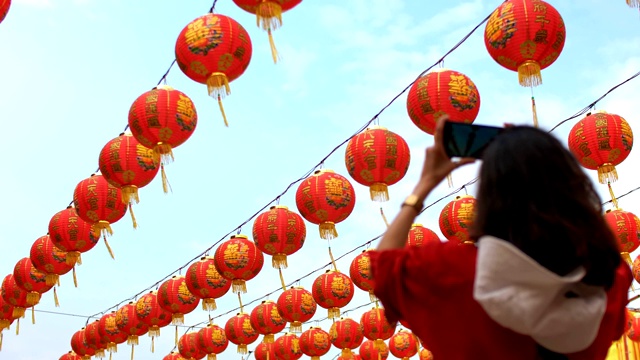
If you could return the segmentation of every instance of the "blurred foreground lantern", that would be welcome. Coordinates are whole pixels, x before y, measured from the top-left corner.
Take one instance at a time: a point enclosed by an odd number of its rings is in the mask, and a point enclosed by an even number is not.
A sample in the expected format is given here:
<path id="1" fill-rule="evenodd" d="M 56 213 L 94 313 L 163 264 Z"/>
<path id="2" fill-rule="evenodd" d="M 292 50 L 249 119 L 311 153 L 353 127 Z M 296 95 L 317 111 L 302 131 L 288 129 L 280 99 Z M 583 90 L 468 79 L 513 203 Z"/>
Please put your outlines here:
<path id="1" fill-rule="evenodd" d="M 473 81 L 465 75 L 456 71 L 441 69 L 426 74 L 414 82 L 407 96 L 407 111 L 413 123 L 424 132 L 433 135 L 435 131 L 436 122 L 442 115 L 448 115 L 451 122 L 473 123 L 479 113 L 480 105 L 480 95 Z"/>
<path id="2" fill-rule="evenodd" d="M 615 234 L 621 254 L 627 263 L 631 265 L 632 261 L 630 254 L 640 247 L 640 219 L 632 213 L 618 209 L 607 210 L 604 216 L 607 223 L 614 234 Z"/>
<path id="3" fill-rule="evenodd" d="M 633 146 L 633 133 L 627 121 L 619 115 L 611 114 L 602 111 L 587 116 L 574 125 L 569 135 L 568 142 L 569 148 L 583 167 L 592 170 L 597 170 L 599 182 L 603 184 L 617 181 L 618 175 L 615 167 L 627 158 Z"/>
<path id="4" fill-rule="evenodd" d="M 342 358 L 348 358 L 353 356 L 352 350 L 358 348 L 361 344 L 363 340 L 363 335 L 362 326 L 357 322 L 349 318 L 341 319 L 334 322 L 329 332 L 331 343 L 337 348 L 342 350 Z"/>
<path id="5" fill-rule="evenodd" d="M 235 293 L 247 293 L 246 281 L 253 279 L 259 273 L 263 266 L 264 262 L 264 257 L 262 253 L 253 242 L 249 241 L 247 236 L 243 235 L 236 235 L 219 245 L 214 254 L 214 263 L 217 270 L 223 277 L 232 282 L 232 291 Z"/>
<path id="6" fill-rule="evenodd" d="M 475 198 L 470 195 L 465 195 L 461 196 L 458 196 L 452 201 L 447 204 L 442 210 L 439 217 L 439 227 L 444 236 L 450 241 L 456 241 L 465 244 L 472 243 L 469 239 L 469 229 L 473 221 L 474 213 Z"/>
<path id="7" fill-rule="evenodd" d="M 319 360 L 321 356 L 327 354 L 331 348 L 331 345 L 329 333 L 323 330 L 319 327 L 312 327 L 300 335 L 300 347 L 303 354 L 312 358 L 310 360 Z"/>
<path id="8" fill-rule="evenodd" d="M 250 62 L 252 54 L 252 47 L 249 35 L 242 25 L 231 18 L 224 15 L 209 13 L 194 20 L 185 27 L 178 36 L 175 47 L 176 60 L 179 67 L 187 77 L 199 83 L 206 84 L 210 95 L 218 100 L 219 105 L 226 127 L 228 124 L 221 99 L 230 93 L 229 83 L 243 74 Z"/>
<path id="9" fill-rule="evenodd" d="M 369 187 L 371 199 L 382 202 L 389 201 L 388 186 L 397 183 L 405 176 L 410 164 L 410 150 L 408 145 L 402 137 L 380 126 L 373 126 L 351 138 L 346 148 L 345 159 L 345 165 L 350 175 L 356 182 Z"/>
<path id="10" fill-rule="evenodd" d="M 268 32 L 268 35 L 273 59 L 274 63 L 277 63 L 278 55 L 272 35 L 272 30 L 276 30 L 282 26 L 282 13 L 288 11 L 302 2 L 302 0 L 233 0 L 236 5 L 248 12 L 256 15 L 257 26 Z"/>
<path id="11" fill-rule="evenodd" d="M 148 327 L 148 333 L 152 340 L 152 352 L 154 352 L 155 337 L 160 336 L 160 328 L 167 326 L 172 322 L 172 313 L 160 307 L 157 300 L 157 291 L 151 291 L 140 298 L 135 305 L 135 314 L 138 320 L 143 323 Z"/>
<path id="12" fill-rule="evenodd" d="M 635 311 L 627 310 L 626 314 L 629 326 L 629 328 L 625 332 L 629 339 L 635 342 L 640 342 L 640 314 Z"/>
<path id="13" fill-rule="evenodd" d="M 193 359 L 198 360 L 203 358 L 207 355 L 197 344 L 197 340 L 198 332 L 191 332 L 181 336 L 178 342 L 178 348 L 180 355 L 186 359 Z"/>
<path id="14" fill-rule="evenodd" d="M 87 360 L 91 359 L 91 357 L 95 355 L 95 351 L 89 347 L 85 337 L 85 328 L 83 328 L 76 332 L 72 337 L 70 342 L 72 350 L 78 355 L 82 357 L 83 360 Z"/>
<path id="15" fill-rule="evenodd" d="M 355 285 L 360 289 L 369 293 L 371 301 L 375 301 L 376 297 L 374 294 L 374 290 L 375 284 L 371 270 L 371 266 L 369 254 L 367 250 L 363 250 L 362 253 L 355 257 L 352 261 L 349 270 L 349 275 Z"/>
<path id="16" fill-rule="evenodd" d="M 433 354 L 428 349 L 424 348 L 422 348 L 419 352 L 419 360 L 433 360 Z"/>
<path id="17" fill-rule="evenodd" d="M 272 255 L 272 267 L 279 269 L 287 267 L 287 256 L 291 255 L 301 249 L 304 244 L 306 236 L 306 226 L 301 216 L 282 205 L 271 206 L 269 211 L 261 213 L 254 222 L 252 231 L 255 244 L 261 251 L 268 255 Z"/>
<path id="18" fill-rule="evenodd" d="M 344 220 L 350 215 L 354 208 L 355 204 L 355 192 L 350 182 L 344 177 L 330 170 L 317 170 L 300 184 L 296 192 L 296 204 L 299 212 L 307 221 L 319 225 L 320 237 L 323 239 L 332 239 L 339 236 L 334 225 Z"/>
<path id="19" fill-rule="evenodd" d="M 633 263 L 632 268 L 632 270 L 633 276 L 636 282 L 640 282 L 640 255 L 638 256 L 637 256 Z"/>
<path id="20" fill-rule="evenodd" d="M 202 306 L 203 310 L 211 311 L 216 309 L 216 304 L 215 299 L 220 298 L 226 294 L 231 287 L 231 281 L 223 277 L 217 270 L 215 266 L 213 257 L 202 257 L 199 261 L 189 266 L 185 278 L 186 285 L 190 292 L 197 297 L 203 299 Z"/>
<path id="21" fill-rule="evenodd" d="M 67 253 L 55 247 L 48 234 L 44 236 L 39 237 L 33 244 L 30 250 L 30 260 L 35 268 L 45 273 L 45 278 L 46 284 L 52 286 L 58 283 L 59 276 L 68 273 L 74 266 L 67 263 Z"/>
<path id="22" fill-rule="evenodd" d="M 276 355 L 276 359 L 283 360 L 296 360 L 301 358 L 303 354 L 300 347 L 300 339 L 293 333 L 286 333 L 275 340 L 274 347 L 274 351 Z"/>
<path id="23" fill-rule="evenodd" d="M 521 1 L 509 0 L 499 6 L 491 15 L 486 25 L 485 32 L 485 45 L 491 57 L 499 64 L 507 69 L 518 72 L 519 82 L 522 86 L 532 87 L 542 84 L 541 70 L 549 66 L 557 60 L 564 46 L 566 35 L 566 30 L 562 17 L 554 7 L 542 0 L 525 0 Z"/>
<path id="24" fill-rule="evenodd" d="M 119 329 L 116 323 L 116 312 L 115 311 L 104 315 L 100 318 L 99 322 L 98 331 L 101 336 L 103 342 L 106 343 L 106 350 L 110 352 L 110 353 L 117 352 L 117 345 L 125 342 L 128 338 L 128 334 L 124 332 Z"/>
<path id="25" fill-rule="evenodd" d="M 437 243 L 441 242 L 441 241 L 437 234 L 433 231 L 425 227 L 421 224 L 412 224 L 412 225 L 408 235 L 407 246 L 421 246 L 425 244 L 433 242 Z"/>
<path id="26" fill-rule="evenodd" d="M 139 203 L 138 189 L 147 185 L 154 179 L 158 172 L 159 168 L 152 150 L 142 145 L 129 133 L 124 133 L 108 142 L 102 149 L 99 156 L 99 169 L 106 180 L 112 185 L 121 189 L 122 198 L 122 202 L 127 205 L 131 214 L 135 229 L 137 224 L 132 211 L 132 203 Z"/>
<path id="27" fill-rule="evenodd" d="M 396 328 L 396 324 L 390 324 L 387 319 L 384 313 L 384 309 L 375 306 L 374 308 L 362 314 L 360 322 L 363 332 L 364 337 L 373 341 L 378 350 L 385 350 L 386 348 L 384 341 L 388 340 L 394 333 Z"/>
<path id="28" fill-rule="evenodd" d="M 273 343 L 274 339 L 274 335 L 282 331 L 286 325 L 286 321 L 281 316 L 278 311 L 276 302 L 271 301 L 264 301 L 252 310 L 250 317 L 251 325 L 258 333 L 264 335 L 263 342 L 268 343 Z"/>
<path id="29" fill-rule="evenodd" d="M 373 340 L 365 340 L 361 345 L 359 349 L 359 353 L 360 357 L 364 360 L 383 360 L 388 358 L 389 354 L 389 350 L 386 343 L 382 342 L 380 345 L 376 345 Z"/>
<path id="30" fill-rule="evenodd" d="M 275 344 L 262 342 L 254 349 L 254 355 L 256 360 L 274 360 L 278 359 L 275 353 Z"/>
<path id="31" fill-rule="evenodd" d="M 72 207 L 68 208 L 57 213 L 51 218 L 48 227 L 50 239 L 57 248 L 63 251 L 67 252 L 66 258 L 67 264 L 74 266 L 81 263 L 81 253 L 89 251 L 96 245 L 99 240 L 99 233 L 94 230 L 91 223 L 84 220 L 78 216 L 76 209 Z"/>
<path id="32" fill-rule="evenodd" d="M 252 327 L 250 317 L 248 314 L 240 313 L 228 320 L 225 326 L 225 333 L 228 340 L 237 345 L 237 349 L 238 353 L 243 355 L 248 353 L 247 345 L 251 344 L 256 341 L 260 334 Z"/>
<path id="33" fill-rule="evenodd" d="M 403 360 L 408 360 L 412 357 L 418 352 L 419 348 L 419 344 L 414 334 L 401 329 L 395 334 L 391 338 L 389 342 L 389 349 L 392 355 Z"/>
<path id="34" fill-rule="evenodd" d="M 0 0 L 0 23 L 3 21 L 7 14 L 10 8 L 11 2 L 11 0 Z"/>
<path id="35" fill-rule="evenodd" d="M 303 288 L 301 287 L 292 287 L 281 294 L 278 299 L 277 306 L 278 311 L 284 320 L 290 323 L 290 331 L 298 333 L 302 331 L 302 323 L 306 322 L 312 319 L 317 309 L 317 305 L 311 293 Z"/>
<path id="36" fill-rule="evenodd" d="M 197 341 L 198 347 L 207 354 L 208 360 L 216 360 L 218 354 L 220 354 L 225 351 L 228 346 L 228 342 L 224 329 L 223 329 L 216 325 L 209 324 L 198 332 Z"/>
<path id="37" fill-rule="evenodd" d="M 362 360 L 361 356 L 357 354 L 350 354 L 352 355 L 344 356 L 338 356 L 336 360 Z"/>
<path id="38" fill-rule="evenodd" d="M 314 299 L 318 305 L 328 310 L 328 318 L 333 319 L 340 316 L 340 308 L 349 304 L 353 297 L 354 293 L 354 285 L 350 278 L 346 275 L 338 271 L 331 270 L 327 270 L 325 274 L 320 275 L 313 283 L 312 292 Z"/>
<path id="39" fill-rule="evenodd" d="M 167 280 L 160 285 L 157 295 L 157 300 L 160 307 L 169 312 L 172 313 L 172 323 L 175 325 L 180 325 L 184 323 L 184 315 L 193 311 L 199 305 L 199 298 L 193 295 L 188 289 L 184 276 L 179 275 Z"/>

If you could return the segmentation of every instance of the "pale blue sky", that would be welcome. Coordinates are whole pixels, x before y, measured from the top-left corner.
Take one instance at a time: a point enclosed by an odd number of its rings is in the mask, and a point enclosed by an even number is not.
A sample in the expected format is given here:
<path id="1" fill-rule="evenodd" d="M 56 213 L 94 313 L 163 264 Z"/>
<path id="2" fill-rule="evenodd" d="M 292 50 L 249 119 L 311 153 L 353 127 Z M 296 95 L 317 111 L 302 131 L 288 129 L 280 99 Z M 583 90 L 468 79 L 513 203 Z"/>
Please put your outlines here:
<path id="1" fill-rule="evenodd" d="M 77 267 L 79 287 L 75 289 L 70 275 L 63 277 L 58 292 L 61 308 L 54 308 L 52 292 L 45 294 L 37 310 L 83 315 L 78 317 L 38 312 L 36 325 L 24 318 L 17 337 L 14 326 L 5 333 L 0 359 L 56 359 L 70 349 L 70 337 L 86 323 L 86 316 L 104 311 L 168 276 L 241 224 L 314 166 L 337 145 L 353 134 L 387 103 L 502 2 L 498 1 L 461 0 L 441 1 L 393 0 L 308 0 L 284 15 L 284 26 L 273 33 L 282 61 L 273 65 L 266 33 L 255 26 L 255 17 L 237 8 L 231 0 L 218 0 L 217 11 L 241 22 L 250 34 L 254 49 L 250 67 L 231 86 L 232 94 L 223 100 L 230 127 L 225 129 L 216 102 L 206 95 L 206 86 L 192 82 L 175 67 L 168 76 L 168 84 L 192 97 L 200 119 L 193 137 L 174 151 L 176 161 L 165 167 L 174 193 L 164 196 L 159 178 L 140 191 L 141 203 L 134 208 L 140 228 L 133 230 L 128 215 L 113 226 L 115 233 L 109 240 L 117 259 L 112 261 L 102 243 L 83 256 L 83 265 Z M 32 242 L 46 233 L 50 218 L 69 204 L 76 184 L 97 169 L 100 149 L 124 129 L 130 104 L 144 92 L 154 87 L 173 59 L 176 36 L 187 23 L 208 11 L 212 1 L 142 0 L 13 0 L 12 8 L 0 27 L 0 80 L 0 119 L 6 132 L 2 142 L 4 206 L 0 218 L 0 275 L 9 274 L 18 260 L 28 255 Z M 561 13 L 568 29 L 564 51 L 556 63 L 542 72 L 544 84 L 535 90 L 540 126 L 547 129 L 586 106 L 617 83 L 640 71 L 639 12 L 627 7 L 624 0 L 559 0 L 551 2 Z M 519 87 L 516 74 L 496 65 L 484 49 L 483 27 L 444 61 L 444 66 L 467 74 L 479 88 L 482 104 L 477 124 L 500 125 L 505 122 L 530 123 L 530 89 Z M 380 124 L 404 137 L 412 149 L 412 163 L 405 179 L 390 188 L 391 201 L 383 205 L 390 220 L 417 180 L 426 148 L 433 140 L 408 120 L 404 94 L 380 116 Z M 353 182 L 358 192 L 354 214 L 338 226 L 339 238 L 330 242 L 337 257 L 385 231 L 377 205 L 369 200 L 367 189 Z M 317 226 L 307 223 L 308 236 L 304 248 L 289 258 L 289 268 L 284 271 L 285 280 L 292 281 L 328 263 L 326 241 L 319 239 Z M 609 95 L 596 108 L 620 114 L 640 133 L 637 103 L 640 81 L 635 80 Z M 279 288 L 279 280 L 268 256 L 261 274 L 249 283 L 243 301 L 262 300 L 264 295 Z M 160 359 L 173 348 L 173 328 L 164 328 L 152 355 L 149 337 L 142 337 L 135 359 Z M 639 186 L 638 149 L 618 169 L 620 180 L 612 186 L 619 195 Z M 440 234 L 436 220 L 445 202 L 440 202 L 416 220 Z M 347 176 L 343 146 L 323 166 Z M 619 200 L 621 208 L 640 214 L 640 191 Z M 475 164 L 453 174 L 456 187 L 473 178 L 478 170 Z M 215 317 L 237 307 L 237 298 L 231 294 L 219 301 Z M 208 315 L 199 308 L 185 318 L 188 325 L 205 321 Z M 368 295 L 359 290 L 347 310 L 368 303 Z M 279 202 L 295 210 L 295 185 Z M 575 120 L 554 132 L 564 142 Z M 433 201 L 452 191 L 444 183 L 431 197 Z M 130 350 L 123 344 L 113 359 L 129 359 Z M 357 251 L 337 263 L 345 273 Z M 232 348 L 218 359 L 241 359 Z M 299 282 L 308 289 L 319 272 Z M 604 185 L 597 185 L 604 199 L 609 198 Z M 250 235 L 252 221 L 242 228 L 242 233 Z M 362 309 L 348 314 L 358 321 Z M 316 318 L 323 319 L 327 312 L 319 308 Z M 215 319 L 222 326 L 230 315 Z M 332 348 L 327 360 L 340 352 Z M 318 323 L 328 331 L 329 321 Z"/>

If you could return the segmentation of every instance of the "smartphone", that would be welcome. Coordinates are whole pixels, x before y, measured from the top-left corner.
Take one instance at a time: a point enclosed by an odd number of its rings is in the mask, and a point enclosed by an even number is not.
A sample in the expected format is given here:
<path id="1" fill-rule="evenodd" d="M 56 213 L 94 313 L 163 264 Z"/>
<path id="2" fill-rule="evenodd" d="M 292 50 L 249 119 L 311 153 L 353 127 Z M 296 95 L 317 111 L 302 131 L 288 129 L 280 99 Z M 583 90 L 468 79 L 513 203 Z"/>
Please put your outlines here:
<path id="1" fill-rule="evenodd" d="M 445 151 L 450 158 L 457 157 L 468 157 L 481 159 L 484 151 L 494 138 L 502 132 L 505 128 L 447 121 L 445 124 L 443 138 Z"/>

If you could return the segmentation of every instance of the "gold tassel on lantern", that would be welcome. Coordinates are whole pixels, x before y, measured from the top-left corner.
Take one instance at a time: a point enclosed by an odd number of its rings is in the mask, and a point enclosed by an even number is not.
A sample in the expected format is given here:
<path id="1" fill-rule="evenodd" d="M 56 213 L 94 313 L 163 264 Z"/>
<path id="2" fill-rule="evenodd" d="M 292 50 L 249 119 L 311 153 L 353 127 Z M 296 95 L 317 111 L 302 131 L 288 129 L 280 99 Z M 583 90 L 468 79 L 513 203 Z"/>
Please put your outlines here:
<path id="1" fill-rule="evenodd" d="M 59 275 L 55 274 L 46 274 L 45 277 L 45 281 L 46 285 L 51 286 L 52 286 L 58 283 L 59 281 Z"/>
<path id="2" fill-rule="evenodd" d="M 237 347 L 237 352 L 242 355 L 244 355 L 248 354 L 247 344 L 239 344 Z"/>
<path id="3" fill-rule="evenodd" d="M 211 298 L 205 298 L 202 303 L 202 309 L 206 311 L 212 311 L 217 309 L 217 305 L 215 299 Z"/>
<path id="4" fill-rule="evenodd" d="M 32 316 L 32 324 L 35 324 L 36 323 L 35 316 L 35 307 L 31 307 L 32 311 L 31 310 Z"/>
<path id="5" fill-rule="evenodd" d="M 268 344 L 274 343 L 275 337 L 274 339 L 274 334 L 265 334 L 263 338 L 263 343 Z"/>
<path id="6" fill-rule="evenodd" d="M 217 357 L 215 353 L 211 353 L 207 355 L 207 360 L 217 360 Z"/>
<path id="7" fill-rule="evenodd" d="M 155 336 L 152 336 L 151 339 L 152 339 L 151 344 L 151 352 L 154 353 L 155 351 Z"/>
<path id="8" fill-rule="evenodd" d="M 135 345 L 132 344 L 131 347 L 131 360 L 134 360 L 134 353 Z"/>
<path id="9" fill-rule="evenodd" d="M 389 227 L 389 223 L 387 219 L 386 215 L 385 215 L 382 207 L 380 207 L 380 213 L 384 222 L 386 227 L 388 228 Z"/>
<path id="10" fill-rule="evenodd" d="M 341 354 L 342 357 L 346 359 L 353 359 L 353 354 L 351 349 L 347 348 L 343 348 Z"/>
<path id="11" fill-rule="evenodd" d="M 385 202 L 389 200 L 388 186 L 386 184 L 382 183 L 374 183 L 369 187 L 370 191 L 370 194 L 371 200 L 381 202 Z"/>
<path id="12" fill-rule="evenodd" d="M 598 178 L 600 183 L 603 184 L 610 182 L 614 182 L 618 180 L 618 175 L 615 166 L 609 163 L 605 163 L 597 168 Z"/>
<path id="13" fill-rule="evenodd" d="M 26 302 L 29 307 L 32 307 L 40 302 L 41 294 L 37 292 L 33 291 L 28 293 L 26 298 Z"/>
<path id="14" fill-rule="evenodd" d="M 535 100 L 536 99 L 532 96 L 531 98 L 532 104 L 533 123 L 533 126 L 537 128 L 538 128 L 539 124 L 538 123 L 537 110 Z"/>
<path id="15" fill-rule="evenodd" d="M 628 265 L 633 266 L 633 260 L 631 258 L 630 254 L 627 252 L 622 252 L 620 253 L 623 259 Z"/>
<path id="16" fill-rule="evenodd" d="M 619 209 L 618 202 L 616 197 L 611 186 L 611 182 L 607 182 L 608 188 L 613 206 L 617 209 Z"/>
<path id="17" fill-rule="evenodd" d="M 520 85 L 528 87 L 534 87 L 542 84 L 541 71 L 540 64 L 535 61 L 531 60 L 527 60 L 522 64 L 518 67 L 518 73 L 519 81 Z"/>
<path id="18" fill-rule="evenodd" d="M 97 349 L 95 352 L 94 356 L 99 359 L 101 359 L 105 357 L 105 354 L 104 349 Z"/>
<path id="19" fill-rule="evenodd" d="M 275 30 L 282 26 L 282 9 L 280 5 L 274 1 L 262 1 L 258 6 L 256 10 L 256 16 L 257 26 L 262 27 L 263 30 L 267 31 L 271 50 L 274 63 L 277 63 L 278 57 L 277 49 L 276 49 L 272 34 L 272 30 Z"/>
<path id="20" fill-rule="evenodd" d="M 77 251 L 71 251 L 66 253 L 66 264 L 70 266 L 73 266 L 77 264 L 80 265 L 81 263 L 81 253 Z"/>
<path id="21" fill-rule="evenodd" d="M 247 291 L 246 284 L 245 280 L 239 279 L 235 279 L 233 280 L 232 281 L 232 292 L 237 293 L 246 293 Z"/>
<path id="22" fill-rule="evenodd" d="M 338 235 L 337 231 L 333 222 L 324 222 L 320 224 L 319 225 L 320 237 L 323 239 L 333 239 L 338 237 Z"/>
<path id="23" fill-rule="evenodd" d="M 302 331 L 302 323 L 298 321 L 295 321 L 290 324 L 290 332 L 295 333 L 301 333 Z"/>
<path id="24" fill-rule="evenodd" d="M 183 325 L 184 323 L 184 314 L 180 313 L 173 313 L 172 316 L 172 324 L 175 325 Z M 176 330 L 177 332 L 177 327 Z"/>
<path id="25" fill-rule="evenodd" d="M 54 292 L 54 301 L 55 307 L 60 307 L 60 306 L 57 294 L 56 287 L 53 288 Z"/>
<path id="26" fill-rule="evenodd" d="M 626 0 L 627 5 L 633 8 L 640 8 L 640 0 Z"/>
<path id="27" fill-rule="evenodd" d="M 340 308 L 334 307 L 332 307 L 328 309 L 328 318 L 330 319 L 334 319 L 340 317 Z"/>
<path id="28" fill-rule="evenodd" d="M 114 254 L 107 240 L 106 236 L 104 236 L 103 239 L 109 253 L 111 257 L 111 258 L 115 260 Z"/>
<path id="29" fill-rule="evenodd" d="M 73 277 L 74 285 L 77 289 L 78 286 L 76 272 L 75 265 L 72 269 L 72 273 Z"/>
<path id="30" fill-rule="evenodd" d="M 131 217 L 134 230 L 135 228 L 136 230 L 138 226 L 137 223 L 133 210 L 132 203 L 128 203 L 128 207 Z"/>
<path id="31" fill-rule="evenodd" d="M 279 271 L 279 275 L 281 283 L 281 284 L 283 291 L 286 291 L 286 286 L 282 271 L 283 270 L 279 268 L 278 271 Z"/>
<path id="32" fill-rule="evenodd" d="M 93 225 L 92 230 L 96 232 L 97 233 L 99 233 L 104 237 L 113 235 L 113 231 L 111 227 L 109 222 L 104 220 L 101 220 L 94 224 Z"/>
<path id="33" fill-rule="evenodd" d="M 386 345 L 383 339 L 376 339 L 374 342 L 374 347 L 378 352 L 383 351 L 386 349 Z"/>
<path id="34" fill-rule="evenodd" d="M 110 352 L 110 353 L 115 352 L 117 352 L 117 344 L 113 342 L 109 342 L 107 345 L 106 350 Z"/>
<path id="35" fill-rule="evenodd" d="M 126 204 L 130 204 L 134 202 L 135 200 L 135 203 L 139 203 L 139 199 L 138 190 L 137 186 L 133 185 L 126 185 L 122 187 L 121 188 L 121 194 L 122 194 L 121 198 L 123 203 Z"/>
<path id="36" fill-rule="evenodd" d="M 285 268 L 285 270 L 288 266 L 287 259 L 287 255 L 285 254 L 274 254 L 272 257 L 272 267 L 276 269 L 280 269 Z"/>
<path id="37" fill-rule="evenodd" d="M 20 318 L 17 319 L 16 330 L 16 335 L 19 335 L 20 323 Z"/>
<path id="38" fill-rule="evenodd" d="M 139 343 L 139 337 L 136 335 L 129 335 L 127 339 L 127 344 L 130 345 L 138 345 Z"/>
<path id="39" fill-rule="evenodd" d="M 215 98 L 217 98 L 221 113 L 226 127 L 228 127 L 228 123 L 222 102 L 223 97 L 230 94 L 230 89 L 229 82 L 227 77 L 225 73 L 219 72 L 213 72 L 207 80 L 207 86 L 209 95 Z"/>
<path id="40" fill-rule="evenodd" d="M 148 334 L 151 338 L 160 336 L 160 330 L 159 326 L 155 325 L 154 325 L 150 327 L 149 326 Z"/>
<path id="41" fill-rule="evenodd" d="M 376 305 L 378 300 L 374 293 L 373 290 L 371 290 L 369 291 L 370 301 L 372 302 L 376 302 Z"/>
<path id="42" fill-rule="evenodd" d="M 14 319 L 18 319 L 19 322 L 19 318 L 21 318 L 25 316 L 25 308 L 21 307 L 14 307 L 12 314 L 12 316 Z"/>

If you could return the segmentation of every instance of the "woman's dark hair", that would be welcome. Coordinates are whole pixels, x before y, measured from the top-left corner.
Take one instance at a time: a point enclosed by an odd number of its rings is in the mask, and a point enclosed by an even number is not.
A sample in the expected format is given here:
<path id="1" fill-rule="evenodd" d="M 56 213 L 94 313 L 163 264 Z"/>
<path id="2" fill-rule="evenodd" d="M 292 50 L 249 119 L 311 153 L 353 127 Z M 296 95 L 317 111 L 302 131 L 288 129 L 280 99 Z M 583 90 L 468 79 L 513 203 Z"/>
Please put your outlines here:
<path id="1" fill-rule="evenodd" d="M 524 126 L 515 126 L 507 129 L 490 144 L 483 155 L 474 221 L 471 230 L 471 237 L 476 240 L 482 235 L 491 235 L 510 242 L 550 271 L 563 276 L 581 265 L 587 270 L 583 282 L 587 284 L 609 287 L 613 284 L 616 270 L 621 260 L 615 236 L 604 219 L 600 199 L 589 180 L 573 156 L 554 136 L 535 128 Z"/>

